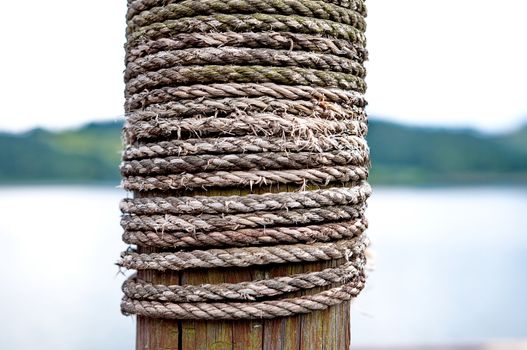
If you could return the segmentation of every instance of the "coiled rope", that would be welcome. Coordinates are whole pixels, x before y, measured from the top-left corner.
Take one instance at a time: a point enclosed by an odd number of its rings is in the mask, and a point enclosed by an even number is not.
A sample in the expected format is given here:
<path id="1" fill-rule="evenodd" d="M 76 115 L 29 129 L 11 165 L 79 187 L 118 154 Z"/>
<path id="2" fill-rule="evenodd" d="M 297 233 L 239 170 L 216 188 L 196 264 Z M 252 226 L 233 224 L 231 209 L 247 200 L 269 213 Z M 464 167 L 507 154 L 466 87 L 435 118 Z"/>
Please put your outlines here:
<path id="1" fill-rule="evenodd" d="M 366 220 L 364 213 L 371 189 L 368 183 L 369 151 L 365 138 L 367 128 L 364 62 L 367 58 L 364 35 L 366 10 L 364 0 L 128 0 L 125 84 L 126 123 L 122 133 L 126 144 L 121 167 L 123 187 L 137 195 L 121 201 L 123 241 L 139 247 L 122 253 L 118 266 L 139 271 L 180 271 L 198 268 L 227 268 L 339 260 L 340 265 L 320 271 L 231 284 L 158 285 L 132 275 L 124 284 L 123 312 L 147 317 L 181 319 L 249 319 L 282 317 L 322 310 L 358 296 L 365 283 Z M 204 196 L 202 190 L 221 189 L 238 189 L 247 195 Z M 262 193 L 265 185 L 273 188 L 269 193 Z M 312 294 L 314 287 L 326 290 Z M 293 292 L 300 292 L 302 296 L 290 297 Z"/>

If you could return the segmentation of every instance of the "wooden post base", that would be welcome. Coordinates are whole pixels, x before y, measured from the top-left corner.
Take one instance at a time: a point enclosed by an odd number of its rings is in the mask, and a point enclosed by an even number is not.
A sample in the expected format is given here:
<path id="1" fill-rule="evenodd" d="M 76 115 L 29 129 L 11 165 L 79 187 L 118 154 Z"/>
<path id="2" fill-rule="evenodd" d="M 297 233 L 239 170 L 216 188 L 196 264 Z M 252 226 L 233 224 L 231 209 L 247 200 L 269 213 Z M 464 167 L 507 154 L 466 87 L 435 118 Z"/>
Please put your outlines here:
<path id="1" fill-rule="evenodd" d="M 316 350 L 320 349 L 335 350 L 350 349 L 350 302 L 345 303 L 319 312 L 291 317 L 268 320 L 230 321 L 213 321 L 161 320 L 138 317 L 137 326 L 137 350 L 210 350 L 277 350 L 281 349 L 302 350 Z M 142 278 L 153 283 L 174 284 L 234 283 L 262 278 L 269 278 L 319 270 L 337 265 L 337 261 L 306 264 L 298 264 L 283 266 L 277 265 L 263 269 L 246 268 L 242 269 L 211 269 L 177 273 L 163 273 L 146 271 L 140 272 Z M 319 288 L 308 291 L 310 293 L 320 292 Z M 290 296 L 302 295 L 297 293 Z"/>
<path id="2" fill-rule="evenodd" d="M 345 302 L 326 310 L 298 316 L 268 320 L 226 321 L 159 320 L 142 317 L 137 317 L 137 327 L 136 350 L 298 350 L 346 350 L 350 348 L 351 335 L 350 324 L 350 302 Z M 242 268 L 195 269 L 178 272 L 138 271 L 138 277 L 148 282 L 167 285 L 235 283 L 319 271 L 342 264 L 343 260 L 338 260 L 291 264 L 280 264 Z M 242 190 L 211 190 L 205 191 L 194 191 L 191 195 L 243 195 L 249 192 Z M 282 186 L 282 188 L 274 187 L 253 189 L 255 193 L 293 191 L 298 189 Z M 337 286 L 329 286 L 289 294 L 283 297 L 290 297 L 316 293 Z M 159 195 L 190 195 L 186 193 L 174 192 L 157 193 Z M 140 252 L 149 253 L 156 252 L 153 248 L 139 247 Z M 136 196 L 150 196 L 155 194 L 135 192 Z"/>

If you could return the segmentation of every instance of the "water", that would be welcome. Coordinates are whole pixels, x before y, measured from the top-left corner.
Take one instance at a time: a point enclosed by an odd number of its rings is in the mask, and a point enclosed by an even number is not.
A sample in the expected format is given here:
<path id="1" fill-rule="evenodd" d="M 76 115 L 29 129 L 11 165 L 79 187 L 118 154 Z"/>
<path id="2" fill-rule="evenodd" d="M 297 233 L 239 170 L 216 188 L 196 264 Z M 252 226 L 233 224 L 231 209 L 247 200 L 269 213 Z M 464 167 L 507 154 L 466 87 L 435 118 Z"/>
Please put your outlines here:
<path id="1" fill-rule="evenodd" d="M 369 230 L 376 256 L 376 268 L 370 277 L 367 288 L 353 307 L 353 338 L 355 345 L 480 342 L 495 339 L 527 338 L 527 188 L 386 189 L 377 188 L 367 213 L 371 223 Z M 119 190 L 101 187 L 2 187 L 0 191 L 0 237 L 3 247 L 0 259 L 0 309 L 3 317 L 0 326 L 1 349 L 133 349 L 135 323 L 133 319 L 119 314 L 120 285 L 124 279 L 114 264 L 120 251 L 125 248 L 120 239 L 118 201 L 124 194 Z"/>
<path id="2" fill-rule="evenodd" d="M 132 318 L 122 317 L 119 312 L 120 286 L 124 277 L 118 274 L 118 269 L 114 264 L 124 246 L 120 240 L 120 232 L 118 202 L 123 194 L 117 190 L 93 187 L 30 187 L 26 188 L 0 188 L 0 240 L 3 246 L 0 262 L 0 274 L 2 281 L 0 292 L 0 309 L 3 317 L 0 326 L 0 349 L 55 349 L 59 350 L 96 349 L 133 349 L 134 335 L 134 322 Z"/>
<path id="3" fill-rule="evenodd" d="M 377 254 L 377 269 L 372 275 L 366 290 L 355 306 L 353 330 L 356 342 L 369 344 L 458 343 L 480 342 L 501 339 L 527 338 L 527 188 L 439 188 L 435 189 L 378 189 L 372 199 L 368 215 L 370 222 L 370 236 Z"/>

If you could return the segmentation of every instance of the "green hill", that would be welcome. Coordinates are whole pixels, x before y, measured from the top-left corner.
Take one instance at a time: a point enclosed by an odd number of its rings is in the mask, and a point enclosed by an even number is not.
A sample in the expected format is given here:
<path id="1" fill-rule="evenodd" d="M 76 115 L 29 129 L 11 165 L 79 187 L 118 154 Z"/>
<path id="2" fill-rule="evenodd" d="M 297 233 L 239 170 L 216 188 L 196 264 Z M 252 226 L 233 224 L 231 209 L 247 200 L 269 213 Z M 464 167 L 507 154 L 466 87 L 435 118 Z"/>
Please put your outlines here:
<path id="1" fill-rule="evenodd" d="M 372 177 L 373 182 L 390 183 L 441 183 L 464 182 L 494 182 L 527 181 L 527 126 L 511 134 L 493 135 L 482 134 L 470 129 L 451 129 L 419 128 L 384 122 L 372 121 L 370 125 L 370 130 L 368 138 L 371 149 L 373 162 Z"/>
<path id="2" fill-rule="evenodd" d="M 118 165 L 120 160 L 121 141 L 120 136 L 121 122 L 107 122 L 105 123 L 93 123 L 76 130 L 60 132 L 52 132 L 41 129 L 37 129 L 21 134 L 0 134 L 0 183 L 17 182 L 69 182 L 118 181 L 119 177 Z"/>
<path id="3" fill-rule="evenodd" d="M 527 182 L 527 127 L 510 134 L 496 135 L 486 135 L 471 130 L 418 128 L 380 121 L 373 119 L 370 123 L 369 143 L 372 151 L 372 182 L 388 184 L 462 183 L 483 182 Z M 21 134 L 0 133 L 0 183 L 69 182 L 77 183 L 103 181 L 118 182 L 121 142 L 120 138 L 121 122 L 92 123 L 78 129 L 60 132 L 52 132 L 41 129 L 37 129 Z"/>

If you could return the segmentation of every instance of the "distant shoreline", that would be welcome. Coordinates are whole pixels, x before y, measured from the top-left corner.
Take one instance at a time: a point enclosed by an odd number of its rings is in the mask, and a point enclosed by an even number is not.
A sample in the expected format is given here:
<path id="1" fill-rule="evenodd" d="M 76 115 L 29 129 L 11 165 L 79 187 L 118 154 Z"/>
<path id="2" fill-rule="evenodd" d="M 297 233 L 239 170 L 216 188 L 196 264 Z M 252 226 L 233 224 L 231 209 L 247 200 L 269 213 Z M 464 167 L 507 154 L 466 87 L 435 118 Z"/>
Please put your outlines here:
<path id="1" fill-rule="evenodd" d="M 457 188 L 500 187 L 509 188 L 514 187 L 523 188 L 527 188 L 527 181 L 522 180 L 520 181 L 490 181 L 470 182 L 416 183 L 384 183 L 370 182 L 374 187 L 381 188 L 387 188 L 400 189 L 409 188 L 413 189 L 450 188 L 448 189 Z M 26 188 L 33 187 L 91 187 L 113 189 L 120 190 L 120 181 L 58 181 L 60 180 L 46 181 L 42 180 L 40 181 L 34 181 L 0 182 L 0 189 L 22 187 Z"/>

